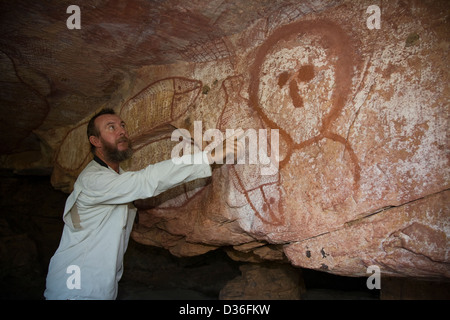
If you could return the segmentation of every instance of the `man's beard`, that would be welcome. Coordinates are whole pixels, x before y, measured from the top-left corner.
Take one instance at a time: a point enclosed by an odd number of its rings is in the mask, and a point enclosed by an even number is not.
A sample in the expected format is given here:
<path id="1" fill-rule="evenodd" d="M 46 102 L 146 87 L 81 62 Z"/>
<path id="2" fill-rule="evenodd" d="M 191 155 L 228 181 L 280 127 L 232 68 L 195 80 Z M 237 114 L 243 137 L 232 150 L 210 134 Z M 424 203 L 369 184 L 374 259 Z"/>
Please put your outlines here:
<path id="1" fill-rule="evenodd" d="M 100 137 L 100 138 L 104 152 L 104 154 L 108 161 L 113 162 L 121 162 L 127 160 L 131 157 L 133 153 L 131 141 L 128 138 L 124 137 L 120 138 L 116 143 L 116 145 L 110 144 Z M 128 144 L 128 149 L 121 151 L 118 150 L 117 144 L 121 142 L 127 142 Z"/>

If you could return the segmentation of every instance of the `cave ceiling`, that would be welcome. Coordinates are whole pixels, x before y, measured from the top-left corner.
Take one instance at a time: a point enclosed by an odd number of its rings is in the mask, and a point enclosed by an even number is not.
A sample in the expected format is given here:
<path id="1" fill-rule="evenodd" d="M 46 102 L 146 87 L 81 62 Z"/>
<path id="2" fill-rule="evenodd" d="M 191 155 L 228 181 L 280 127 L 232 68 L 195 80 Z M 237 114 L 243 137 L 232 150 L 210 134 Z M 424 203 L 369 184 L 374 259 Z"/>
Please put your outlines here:
<path id="1" fill-rule="evenodd" d="M 117 89 L 137 68 L 147 65 L 172 64 L 178 62 L 195 62 L 202 58 L 202 43 L 216 44 L 224 37 L 241 32 L 257 20 L 271 15 L 282 7 L 289 6 L 291 2 L 282 0 L 220 0 L 206 1 L 162 0 L 158 1 L 138 0 L 106 0 L 84 1 L 78 3 L 80 10 L 80 29 L 68 29 L 66 23 L 71 14 L 65 11 L 74 1 L 49 0 L 45 1 L 0 1 L 1 27 L 0 47 L 1 83 L 0 103 L 2 122 L 0 140 L 0 154 L 10 154 L 40 149 L 37 131 L 48 131 L 60 127 L 72 125 L 83 119 L 114 96 Z M 216 46 L 211 55 L 218 59 L 226 57 L 228 51 Z M 312 10 L 321 9 L 313 1 L 303 1 Z"/>

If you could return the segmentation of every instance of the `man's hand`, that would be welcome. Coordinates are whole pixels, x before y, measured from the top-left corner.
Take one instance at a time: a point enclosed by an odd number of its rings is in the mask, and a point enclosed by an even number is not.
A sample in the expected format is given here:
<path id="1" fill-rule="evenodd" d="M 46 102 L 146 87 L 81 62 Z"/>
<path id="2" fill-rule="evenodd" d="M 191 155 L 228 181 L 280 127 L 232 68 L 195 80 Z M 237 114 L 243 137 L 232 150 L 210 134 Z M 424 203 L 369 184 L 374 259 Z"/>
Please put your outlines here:
<path id="1" fill-rule="evenodd" d="M 244 147 L 243 142 L 239 141 L 244 135 L 244 131 L 241 129 L 239 129 L 234 132 L 234 134 L 228 137 L 224 140 L 216 147 L 207 153 L 210 165 L 214 163 L 220 164 L 225 163 L 227 156 L 231 157 L 233 155 L 235 164 L 243 155 L 244 151 Z"/>

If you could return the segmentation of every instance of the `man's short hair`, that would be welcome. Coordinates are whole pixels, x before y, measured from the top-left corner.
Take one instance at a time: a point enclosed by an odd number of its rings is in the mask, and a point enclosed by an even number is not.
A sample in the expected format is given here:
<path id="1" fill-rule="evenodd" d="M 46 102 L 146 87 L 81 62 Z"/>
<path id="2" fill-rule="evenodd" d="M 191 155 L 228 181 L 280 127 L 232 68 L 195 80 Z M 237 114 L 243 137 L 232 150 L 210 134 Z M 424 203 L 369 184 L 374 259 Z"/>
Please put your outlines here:
<path id="1" fill-rule="evenodd" d="M 87 132 L 88 140 L 90 136 L 100 137 L 100 132 L 96 126 L 95 123 L 96 118 L 102 115 L 108 114 L 112 114 L 112 115 L 116 114 L 114 110 L 110 108 L 104 108 L 93 116 L 90 120 L 87 127 Z M 96 148 L 91 142 L 91 152 L 94 153 Z"/>

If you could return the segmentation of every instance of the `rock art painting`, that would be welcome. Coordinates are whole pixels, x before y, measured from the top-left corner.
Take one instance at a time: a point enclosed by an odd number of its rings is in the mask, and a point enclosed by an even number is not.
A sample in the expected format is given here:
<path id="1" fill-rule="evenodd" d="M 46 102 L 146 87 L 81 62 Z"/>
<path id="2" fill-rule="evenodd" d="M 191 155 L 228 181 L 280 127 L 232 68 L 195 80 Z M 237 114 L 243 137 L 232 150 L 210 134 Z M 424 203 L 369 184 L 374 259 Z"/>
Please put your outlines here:
<path id="1" fill-rule="evenodd" d="M 176 187 L 154 198 L 135 201 L 140 215 L 131 236 L 138 242 L 163 247 L 178 256 L 198 255 L 225 245 L 231 258 L 249 261 L 273 260 L 288 261 L 293 265 L 342 275 L 363 276 L 369 265 L 379 265 L 388 276 L 449 277 L 449 223 L 448 192 L 450 177 L 448 165 L 448 72 L 438 49 L 449 47 L 444 28 L 435 27 L 444 15 L 418 4 L 416 9 L 422 18 L 400 8 L 398 3 L 388 3 L 383 10 L 383 42 L 380 31 L 367 29 L 365 17 L 367 5 L 336 6 L 332 15 L 296 4 L 281 7 L 279 12 L 258 20 L 240 33 L 188 47 L 184 54 L 186 62 L 139 70 L 139 88 L 123 94 L 123 103 L 114 107 L 127 124 L 135 151 L 134 157 L 125 164 L 127 170 L 138 170 L 149 164 L 170 158 L 172 148 L 179 142 L 170 141 L 174 127 L 188 129 L 193 137 L 194 121 L 203 121 L 203 130 L 218 129 L 225 133 L 227 129 L 266 130 L 267 135 L 257 147 L 271 154 L 278 148 L 279 160 L 278 171 L 261 175 L 264 163 L 223 165 L 214 169 L 212 177 Z M 86 121 L 67 132 L 56 154 L 56 167 L 72 175 L 90 159 L 88 145 L 71 152 L 73 144 L 83 146 Z M 279 143 L 272 142 L 271 131 L 279 134 Z M 197 151 L 206 146 L 195 145 Z"/>
<path id="2" fill-rule="evenodd" d="M 329 131 L 329 125 L 339 114 L 348 98 L 353 74 L 353 67 L 356 63 L 350 41 L 343 31 L 336 25 L 327 21 L 308 21 L 289 24 L 278 29 L 257 49 L 255 60 L 250 71 L 249 105 L 256 113 L 265 127 L 280 131 L 283 158 L 280 163 L 280 170 L 288 164 L 292 153 L 302 149 L 323 139 L 329 139 L 342 144 L 350 156 L 350 160 L 353 168 L 354 189 L 358 187 L 359 177 L 359 168 L 358 161 L 350 145 L 343 137 Z M 280 181 L 279 174 L 272 182 L 261 184 L 257 203 L 263 203 L 261 210 L 254 209 L 259 216 L 265 211 L 272 212 L 271 218 L 278 224 L 284 223 Z M 322 101 L 313 95 L 318 93 L 317 87 L 324 85 L 328 80 L 333 87 L 330 93 L 323 92 L 322 94 L 329 97 L 329 101 Z M 308 38 L 315 45 L 309 54 L 299 48 L 299 43 L 308 43 Z M 315 136 L 310 137 L 300 130 L 306 130 L 315 131 Z M 290 49 L 286 49 L 286 43 L 290 40 L 294 43 Z M 240 187 L 248 181 L 237 178 Z M 328 49 L 320 51 L 315 48 L 324 46 L 325 42 Z M 314 123 L 308 119 L 312 116 L 320 119 Z M 316 76 L 319 80 L 312 82 Z M 320 69 L 313 64 L 321 65 Z M 304 102 L 305 97 L 310 99 Z M 249 196 L 248 201 L 252 202 Z M 278 45 L 284 43 L 282 47 Z M 333 61 L 330 66 L 329 61 Z"/>
<path id="3" fill-rule="evenodd" d="M 55 165 L 63 170 L 66 170 L 72 172 L 77 172 L 84 167 L 88 158 L 90 151 L 89 144 L 85 144 L 86 141 L 79 140 L 86 138 L 87 123 L 88 122 L 84 121 L 69 131 L 63 139 L 61 144 L 56 154 Z M 73 147 L 74 145 L 81 146 L 81 149 L 74 149 Z"/>
<path id="4" fill-rule="evenodd" d="M 184 115 L 199 95 L 202 84 L 200 81 L 179 77 L 174 77 L 165 79 L 159 80 L 149 85 L 136 95 L 127 101 L 121 108 L 119 114 L 124 121 L 129 125 L 127 127 L 130 138 L 137 143 L 141 140 L 147 140 L 144 135 L 154 132 L 158 128 L 174 121 Z"/>
<path id="5" fill-rule="evenodd" d="M 280 134 L 286 145 L 285 156 L 280 165 L 284 166 L 290 159 L 292 153 L 317 142 L 323 139 L 329 139 L 342 144 L 348 153 L 353 167 L 354 188 L 358 187 L 360 172 L 358 160 L 349 142 L 343 137 L 330 131 L 330 125 L 339 115 L 348 99 L 352 88 L 353 69 L 357 62 L 354 55 L 354 49 L 350 40 L 338 26 L 328 21 L 303 21 L 282 27 L 275 31 L 258 50 L 251 72 L 250 95 L 250 105 L 260 116 L 266 125 L 272 128 L 280 130 Z M 291 69 L 266 78 L 262 86 L 261 71 L 270 74 L 274 72 L 262 70 L 273 66 L 265 66 L 264 63 L 268 56 L 276 56 L 272 59 L 280 59 L 286 55 L 285 48 L 279 46 L 277 51 L 277 44 L 299 35 L 317 42 L 317 47 L 326 46 L 327 50 L 312 52 L 307 57 L 302 50 L 300 56 L 296 56 L 297 48 L 290 49 L 291 55 L 288 62 L 283 64 L 283 67 L 291 67 Z M 305 103 L 298 86 L 309 83 L 311 85 L 303 90 L 309 99 Z M 320 92 L 327 98 L 323 102 L 314 95 L 319 91 L 321 86 L 330 92 Z M 310 113 L 316 117 L 313 121 L 309 120 Z M 283 99 L 282 94 L 289 96 L 290 100 Z M 285 117 L 294 112 L 294 117 Z M 321 65 L 320 70 L 314 64 Z M 319 78 L 313 83 L 315 77 Z M 301 112 L 296 111 L 301 108 Z"/>
<path id="6" fill-rule="evenodd" d="M 237 197 L 230 201 L 231 206 L 238 205 L 239 202 L 248 204 L 259 219 L 265 223 L 276 225 L 281 225 L 284 221 L 281 203 L 281 194 L 278 188 L 279 184 L 279 172 L 272 175 L 261 175 L 261 164 L 245 165 L 241 165 L 229 166 L 229 173 L 233 186 L 242 197 Z M 243 86 L 243 81 L 241 76 L 226 78 L 221 86 L 225 94 L 225 105 L 216 127 L 224 132 L 230 128 L 241 128 L 245 131 L 252 129 L 256 130 L 265 128 L 264 124 L 258 114 L 252 111 L 249 105 L 248 99 L 244 98 L 240 93 Z M 270 136 L 268 136 L 267 143 L 267 154 L 271 152 Z M 260 148 L 266 146 L 257 145 Z"/>
<path id="7" fill-rule="evenodd" d="M 234 209 L 244 225 L 249 223 L 249 230 L 274 226 L 286 230 L 290 229 L 286 219 L 284 202 L 293 200 L 290 196 L 286 196 L 281 177 L 284 168 L 298 175 L 290 160 L 291 156 L 303 149 L 326 140 L 342 146 L 346 163 L 342 166 L 330 164 L 330 168 L 348 170 L 352 180 L 351 183 L 327 179 L 327 174 L 319 174 L 320 183 L 317 188 L 328 187 L 333 190 L 342 189 L 337 194 L 329 196 L 321 204 L 327 209 L 342 202 L 358 189 L 360 170 L 358 160 L 349 142 L 339 134 L 333 133 L 330 127 L 332 123 L 339 115 L 350 96 L 354 68 L 358 63 L 354 55 L 351 41 L 337 25 L 328 21 L 304 21 L 286 25 L 274 31 L 256 51 L 254 61 L 249 67 L 249 79 L 240 74 L 228 77 L 223 80 L 220 89 L 222 97 L 221 112 L 216 124 L 217 128 L 225 133 L 226 129 L 241 128 L 245 131 L 249 129 L 276 129 L 280 134 L 280 149 L 281 159 L 279 170 L 271 175 L 261 175 L 261 164 L 224 166 L 231 184 L 221 191 L 228 206 Z M 148 200 L 140 202 L 141 209 L 146 209 L 148 214 L 154 214 L 155 210 L 164 210 L 178 208 L 188 210 L 185 206 L 192 198 L 185 189 L 181 194 L 156 207 L 154 201 Z M 322 154 L 326 162 L 333 162 L 335 154 L 327 151 Z M 267 139 L 268 153 L 272 149 L 269 133 Z M 296 220 L 295 214 L 290 213 L 290 223 Z M 194 190 L 198 191 L 204 188 L 213 186 L 205 185 Z M 301 48 L 306 43 L 311 52 Z M 208 201 L 199 196 L 195 201 Z M 286 42 L 290 48 L 286 53 Z M 310 190 L 311 196 L 314 196 L 314 190 Z M 318 86 L 325 88 L 317 90 Z M 326 99 L 319 98 L 326 95 Z M 331 92 L 322 91 L 327 89 Z"/>
<path id="8" fill-rule="evenodd" d="M 137 170 L 143 168 L 149 163 L 153 163 L 170 158 L 171 151 L 175 144 L 171 140 L 172 133 L 176 128 L 171 124 L 186 115 L 197 99 L 202 89 L 202 81 L 179 77 L 173 77 L 155 81 L 122 105 L 119 114 L 128 125 L 128 131 L 135 153 L 130 165 L 130 170 Z M 194 181 L 175 188 L 157 197 L 149 199 L 141 199 L 136 203 L 140 209 L 157 207 L 162 210 L 170 210 L 183 206 L 199 191 L 204 187 L 204 181 Z M 199 147 L 193 150 L 200 151 Z"/>

